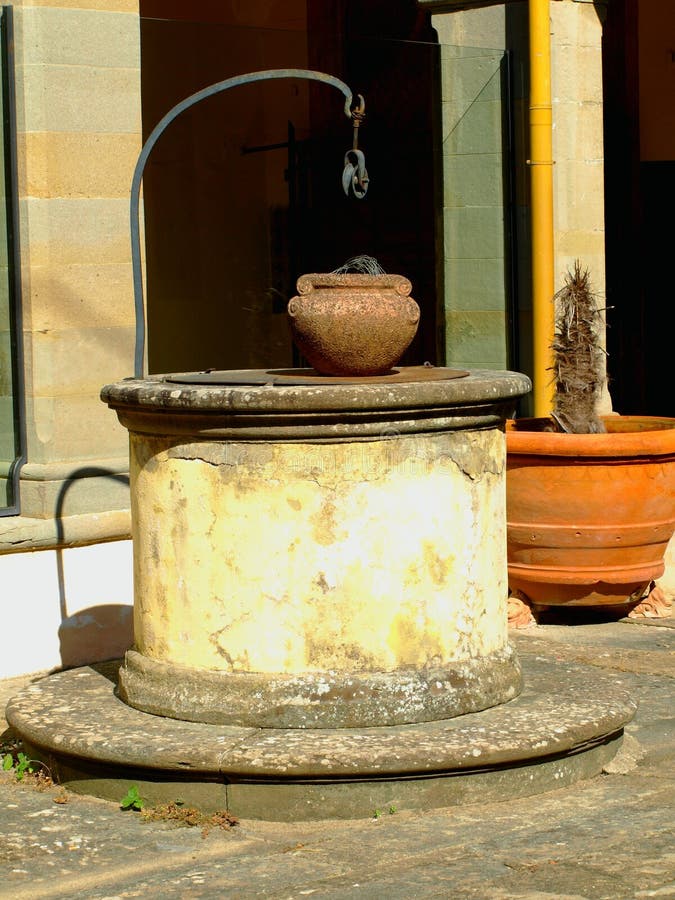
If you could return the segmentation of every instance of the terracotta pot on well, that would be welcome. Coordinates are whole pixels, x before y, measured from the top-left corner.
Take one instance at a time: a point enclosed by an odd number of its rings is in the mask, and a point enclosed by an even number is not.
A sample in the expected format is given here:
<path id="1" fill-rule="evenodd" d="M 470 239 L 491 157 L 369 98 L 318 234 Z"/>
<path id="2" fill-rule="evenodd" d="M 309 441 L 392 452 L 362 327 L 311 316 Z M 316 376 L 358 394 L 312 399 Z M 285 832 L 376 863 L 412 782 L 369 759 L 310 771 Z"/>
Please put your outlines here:
<path id="1" fill-rule="evenodd" d="M 675 418 L 610 416 L 605 418 L 606 434 L 571 434 L 540 430 L 547 420 L 524 419 L 507 423 L 507 537 L 509 589 L 536 606 L 635 606 L 654 580 L 663 575 L 665 549 L 675 530 Z"/>
<path id="2" fill-rule="evenodd" d="M 402 275 L 347 273 L 303 274 L 297 281 L 298 294 L 289 301 L 287 309 L 289 322 L 294 342 L 312 367 L 322 375 L 349 376 L 367 376 L 387 374 L 403 355 L 416 335 L 420 317 L 420 307 L 410 295 L 412 283 Z"/>

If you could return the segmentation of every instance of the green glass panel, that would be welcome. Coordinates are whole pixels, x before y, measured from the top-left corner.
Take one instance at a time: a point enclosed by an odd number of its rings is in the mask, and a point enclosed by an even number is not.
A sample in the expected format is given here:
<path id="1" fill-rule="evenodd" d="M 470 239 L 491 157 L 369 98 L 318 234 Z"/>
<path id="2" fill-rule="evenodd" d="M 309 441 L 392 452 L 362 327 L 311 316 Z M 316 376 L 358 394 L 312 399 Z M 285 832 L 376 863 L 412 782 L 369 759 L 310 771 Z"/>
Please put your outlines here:
<path id="1" fill-rule="evenodd" d="M 507 368 L 509 361 L 508 313 L 510 302 L 509 261 L 510 249 L 507 244 L 509 205 L 507 144 L 506 133 L 507 97 L 505 92 L 504 55 L 502 50 L 441 45 L 443 164 L 443 208 L 445 272 L 445 339 L 446 365 L 471 367 Z"/>

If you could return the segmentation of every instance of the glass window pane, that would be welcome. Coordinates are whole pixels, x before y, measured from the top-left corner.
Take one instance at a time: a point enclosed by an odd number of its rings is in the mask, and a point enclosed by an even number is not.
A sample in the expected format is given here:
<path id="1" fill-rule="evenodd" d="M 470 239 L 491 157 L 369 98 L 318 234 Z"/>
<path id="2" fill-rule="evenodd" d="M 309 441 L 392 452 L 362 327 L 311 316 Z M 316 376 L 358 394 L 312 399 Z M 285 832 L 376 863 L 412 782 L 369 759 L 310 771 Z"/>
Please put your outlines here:
<path id="1" fill-rule="evenodd" d="M 13 160 L 11 150 L 13 112 L 10 101 L 12 86 L 10 53 L 11 9 L 4 7 L 0 11 L 1 64 L 0 71 L 0 120 L 2 124 L 2 138 L 0 142 L 0 515 L 9 515 L 18 512 L 18 498 L 16 494 L 16 477 L 22 456 L 21 430 L 19 417 L 22 405 L 19 351 L 20 343 L 20 317 L 17 305 L 18 297 L 15 280 L 15 252 Z"/>

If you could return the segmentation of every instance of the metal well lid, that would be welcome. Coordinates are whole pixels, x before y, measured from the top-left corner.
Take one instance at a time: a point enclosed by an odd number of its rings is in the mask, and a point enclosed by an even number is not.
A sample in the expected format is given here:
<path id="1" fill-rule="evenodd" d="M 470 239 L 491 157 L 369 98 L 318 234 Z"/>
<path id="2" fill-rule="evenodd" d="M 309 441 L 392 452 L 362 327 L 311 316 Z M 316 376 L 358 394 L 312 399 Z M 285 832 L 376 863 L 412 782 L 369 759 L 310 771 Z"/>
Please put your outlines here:
<path id="1" fill-rule="evenodd" d="M 163 380 L 172 383 L 192 385 L 215 385 L 219 386 L 240 385 L 285 385 L 283 386 L 358 384 L 393 384 L 441 381 L 465 377 L 469 375 L 468 371 L 428 365 L 422 366 L 396 367 L 388 374 L 372 376 L 333 376 L 321 375 L 311 368 L 280 369 L 206 370 L 201 372 L 176 373 L 165 376 Z"/>

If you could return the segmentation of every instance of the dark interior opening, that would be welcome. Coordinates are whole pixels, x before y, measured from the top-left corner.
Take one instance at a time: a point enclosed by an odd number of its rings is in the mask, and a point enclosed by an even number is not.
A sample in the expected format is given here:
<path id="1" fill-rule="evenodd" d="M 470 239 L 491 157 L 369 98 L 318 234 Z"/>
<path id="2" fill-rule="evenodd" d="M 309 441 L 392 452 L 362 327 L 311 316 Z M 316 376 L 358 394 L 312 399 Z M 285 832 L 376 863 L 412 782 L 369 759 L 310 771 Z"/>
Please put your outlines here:
<path id="1" fill-rule="evenodd" d="M 344 196 L 341 180 L 345 152 L 352 146 L 352 125 L 343 112 L 344 98 L 338 90 L 311 82 L 288 79 L 233 88 L 190 109 L 167 128 L 147 162 L 143 185 L 145 229 L 149 372 L 240 368 L 284 367 L 302 364 L 293 348 L 284 313 L 300 273 L 333 270 L 355 254 L 373 255 L 386 271 L 408 276 L 423 314 L 418 335 L 402 363 L 438 362 L 437 309 L 443 259 L 438 245 L 441 183 L 440 142 L 436 140 L 440 100 L 438 50 L 428 14 L 418 10 L 414 0 L 356 2 L 295 0 L 284 3 L 218 3 L 141 0 L 142 104 L 145 137 L 172 106 L 198 90 L 235 75 L 275 68 L 300 68 L 322 71 L 341 79 L 366 98 L 366 119 L 359 136 L 371 180 L 365 199 Z"/>

